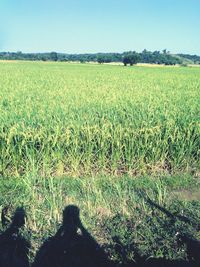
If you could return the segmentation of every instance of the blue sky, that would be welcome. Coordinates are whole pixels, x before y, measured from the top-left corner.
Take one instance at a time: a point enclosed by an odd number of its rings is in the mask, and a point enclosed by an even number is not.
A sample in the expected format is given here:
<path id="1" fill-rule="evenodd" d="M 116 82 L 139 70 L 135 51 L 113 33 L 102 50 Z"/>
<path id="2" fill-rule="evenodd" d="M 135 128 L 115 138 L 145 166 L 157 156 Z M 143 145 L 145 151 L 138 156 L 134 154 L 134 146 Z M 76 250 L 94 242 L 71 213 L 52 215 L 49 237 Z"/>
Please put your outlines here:
<path id="1" fill-rule="evenodd" d="M 119 52 L 131 50 L 141 51 L 145 48 L 149 50 L 159 50 L 166 49 L 174 53 L 179 52 L 195 54 L 200 55 L 200 0 L 0 0 L 0 51 L 11 51 L 38 52 L 53 51 L 70 53 L 99 52 Z"/>

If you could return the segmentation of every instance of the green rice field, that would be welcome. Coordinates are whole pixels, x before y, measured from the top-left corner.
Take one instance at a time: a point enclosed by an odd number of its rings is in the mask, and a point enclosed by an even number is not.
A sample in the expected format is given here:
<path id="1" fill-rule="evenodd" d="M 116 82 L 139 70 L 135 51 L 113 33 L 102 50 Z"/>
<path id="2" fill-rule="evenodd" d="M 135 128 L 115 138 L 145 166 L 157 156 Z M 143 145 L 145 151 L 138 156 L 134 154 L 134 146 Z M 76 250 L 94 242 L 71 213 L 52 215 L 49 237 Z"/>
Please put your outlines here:
<path id="1" fill-rule="evenodd" d="M 127 67 L 106 65 L 26 62 L 14 62 L 0 62 L 0 173 L 2 177 L 13 176 L 21 176 L 31 172 L 37 173 L 41 176 L 60 176 L 69 175 L 73 176 L 105 174 L 118 175 L 127 174 L 131 176 L 146 174 L 168 174 L 180 172 L 185 172 L 195 174 L 199 174 L 200 144 L 200 68 L 168 67 Z"/>

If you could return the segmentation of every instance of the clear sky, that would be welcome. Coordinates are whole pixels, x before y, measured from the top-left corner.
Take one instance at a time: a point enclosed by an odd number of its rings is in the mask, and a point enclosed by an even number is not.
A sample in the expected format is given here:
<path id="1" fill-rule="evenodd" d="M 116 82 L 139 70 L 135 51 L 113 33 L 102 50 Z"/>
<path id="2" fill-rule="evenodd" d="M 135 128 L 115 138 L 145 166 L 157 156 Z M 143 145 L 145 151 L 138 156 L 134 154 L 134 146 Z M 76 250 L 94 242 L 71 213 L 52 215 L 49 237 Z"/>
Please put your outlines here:
<path id="1" fill-rule="evenodd" d="M 97 52 L 121 52 L 131 50 L 141 51 L 145 48 L 149 50 L 161 50 L 166 49 L 174 53 L 179 52 L 195 54 L 200 55 L 200 0 L 0 0 L 0 51 L 11 51 L 38 52 L 53 51 L 70 53 Z"/>

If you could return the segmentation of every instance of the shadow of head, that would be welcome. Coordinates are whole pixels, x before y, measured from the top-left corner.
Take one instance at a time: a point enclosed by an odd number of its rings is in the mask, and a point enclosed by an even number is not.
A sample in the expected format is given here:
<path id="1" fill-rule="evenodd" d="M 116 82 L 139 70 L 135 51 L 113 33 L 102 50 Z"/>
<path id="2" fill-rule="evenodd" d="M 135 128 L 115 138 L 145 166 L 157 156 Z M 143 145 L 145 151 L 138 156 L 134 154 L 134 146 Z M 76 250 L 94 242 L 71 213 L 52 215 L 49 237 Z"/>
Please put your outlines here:
<path id="1" fill-rule="evenodd" d="M 73 205 L 70 205 L 66 207 L 63 212 L 63 226 L 74 225 L 78 227 L 80 222 L 80 211 L 78 207 Z"/>
<path id="2" fill-rule="evenodd" d="M 1 233 L 0 238 L 0 267 L 27 267 L 29 266 L 29 262 L 28 255 L 30 247 L 30 243 L 21 235 L 20 230 L 24 225 L 25 223 L 25 216 L 26 218 L 25 210 L 21 207 L 20 207 L 15 210 L 14 214 L 11 218 L 11 220 L 10 224 L 5 231 Z M 8 209 L 3 209 L 1 216 L 2 218 L 2 224 L 5 225 L 8 220 L 6 217 Z"/>
<path id="3" fill-rule="evenodd" d="M 26 215 L 25 211 L 23 207 L 18 207 L 15 211 L 14 215 L 13 215 L 10 220 L 8 213 L 9 215 L 9 211 L 8 207 L 5 207 L 2 211 L 1 216 L 2 226 L 4 227 L 10 224 L 10 227 L 20 228 L 24 226 L 25 222 L 25 219 Z"/>
<path id="4" fill-rule="evenodd" d="M 78 230 L 78 227 L 79 229 L 81 224 L 80 217 L 80 211 L 78 207 L 73 205 L 70 205 L 66 207 L 63 212 L 63 221 L 61 229 L 66 235 L 67 233 L 71 235 L 72 234 L 76 234 Z"/>
<path id="5" fill-rule="evenodd" d="M 25 221 L 26 215 L 25 211 L 22 207 L 18 207 L 20 208 L 17 208 L 12 219 L 12 223 L 11 226 L 13 227 L 20 228 L 24 226 L 25 225 Z"/>

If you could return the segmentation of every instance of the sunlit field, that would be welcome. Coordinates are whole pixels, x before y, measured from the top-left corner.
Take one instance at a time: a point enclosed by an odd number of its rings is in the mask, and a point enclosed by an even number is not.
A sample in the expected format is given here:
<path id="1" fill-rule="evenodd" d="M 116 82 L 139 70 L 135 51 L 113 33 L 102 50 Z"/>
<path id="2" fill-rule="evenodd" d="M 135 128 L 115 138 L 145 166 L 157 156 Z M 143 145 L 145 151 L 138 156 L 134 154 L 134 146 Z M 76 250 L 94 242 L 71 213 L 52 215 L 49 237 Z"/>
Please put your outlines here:
<path id="1" fill-rule="evenodd" d="M 5 176 L 21 176 L 33 171 L 41 176 L 57 176 L 70 175 L 74 176 L 104 174 L 120 175 L 125 174 L 132 176 L 140 174 L 155 174 L 185 172 L 195 174 L 199 173 L 200 143 L 199 105 L 200 101 L 200 68 L 168 67 L 130 67 L 88 64 L 46 63 L 32 62 L 0 62 L 0 175 Z"/>
<path id="2" fill-rule="evenodd" d="M 40 62 L 6 62 L 0 62 L 0 214 L 5 212 L 5 218 L 0 216 L 0 241 L 2 232 L 10 234 L 11 230 L 5 231 L 5 220 L 8 226 L 15 211 L 24 210 L 24 225 L 20 225 L 20 232 L 24 239 L 31 242 L 29 257 L 32 263 L 42 244 L 51 236 L 54 236 L 62 224 L 62 212 L 66 206 L 73 204 L 79 206 L 81 221 L 85 228 L 104 250 L 109 258 L 119 266 L 126 266 L 127 263 L 144 260 L 169 259 L 176 267 L 180 260 L 184 263 L 188 258 L 186 246 L 178 241 L 177 232 L 185 233 L 197 239 L 200 239 L 200 181 L 199 177 L 200 139 L 199 109 L 200 97 L 200 68 L 178 67 L 155 67 L 145 66 L 125 67 L 117 65 L 79 64 Z M 147 198 L 174 214 L 173 218 L 149 202 Z"/>

